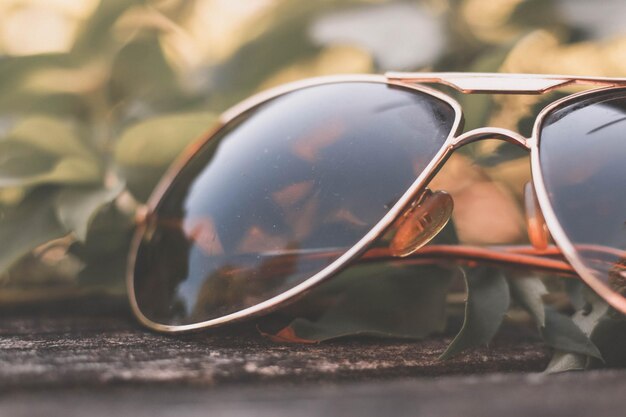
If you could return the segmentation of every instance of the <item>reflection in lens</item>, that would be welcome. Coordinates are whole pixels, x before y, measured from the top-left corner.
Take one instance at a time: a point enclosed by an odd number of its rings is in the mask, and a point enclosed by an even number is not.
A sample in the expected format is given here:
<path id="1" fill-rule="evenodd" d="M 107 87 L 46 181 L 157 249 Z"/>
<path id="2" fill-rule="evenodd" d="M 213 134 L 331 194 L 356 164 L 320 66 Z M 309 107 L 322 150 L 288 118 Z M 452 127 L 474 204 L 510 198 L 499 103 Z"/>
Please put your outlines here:
<path id="1" fill-rule="evenodd" d="M 134 287 L 138 307 L 145 316 L 156 323 L 174 325 L 197 323 L 233 313 L 267 300 L 301 283 L 327 266 L 362 238 L 388 211 L 405 192 L 442 146 L 454 123 L 454 110 L 448 103 L 421 92 L 372 82 L 352 82 L 320 85 L 291 92 L 268 101 L 237 117 L 205 144 L 178 175 L 148 220 L 135 264 Z"/>
<path id="2" fill-rule="evenodd" d="M 614 290 L 626 296 L 626 90 L 622 89 L 592 95 L 558 109 L 547 115 L 540 133 L 540 159 L 545 183 L 553 209 L 567 236 L 573 244 L 586 267 L 590 269 L 597 278 L 606 283 Z"/>

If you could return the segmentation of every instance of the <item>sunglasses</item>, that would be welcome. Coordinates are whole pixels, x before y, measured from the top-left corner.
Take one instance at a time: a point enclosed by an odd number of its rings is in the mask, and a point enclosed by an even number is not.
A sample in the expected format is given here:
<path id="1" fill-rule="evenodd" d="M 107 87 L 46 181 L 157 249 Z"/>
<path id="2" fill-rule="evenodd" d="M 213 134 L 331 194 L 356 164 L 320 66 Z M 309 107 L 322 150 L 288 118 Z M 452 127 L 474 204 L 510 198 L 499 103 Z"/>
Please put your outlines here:
<path id="1" fill-rule="evenodd" d="M 544 75 L 460 73 L 389 73 L 384 76 L 366 75 L 316 78 L 282 86 L 250 98 L 221 115 L 220 124 L 181 156 L 162 180 L 140 214 L 129 260 L 128 290 L 134 313 L 143 324 L 157 331 L 181 332 L 211 327 L 269 312 L 356 263 L 394 261 L 418 264 L 430 262 L 486 262 L 579 276 L 614 308 L 626 312 L 626 79 Z M 530 246 L 479 247 L 428 243 L 445 227 L 453 211 L 453 198 L 444 191 L 431 190 L 426 187 L 454 150 L 483 139 L 500 139 L 530 151 L 532 179 L 524 191 Z M 567 86 L 584 85 L 587 89 L 550 103 L 536 118 L 531 138 L 507 129 L 486 127 L 463 132 L 462 108 L 453 98 L 424 84 L 446 85 L 463 93 L 541 94 Z"/>

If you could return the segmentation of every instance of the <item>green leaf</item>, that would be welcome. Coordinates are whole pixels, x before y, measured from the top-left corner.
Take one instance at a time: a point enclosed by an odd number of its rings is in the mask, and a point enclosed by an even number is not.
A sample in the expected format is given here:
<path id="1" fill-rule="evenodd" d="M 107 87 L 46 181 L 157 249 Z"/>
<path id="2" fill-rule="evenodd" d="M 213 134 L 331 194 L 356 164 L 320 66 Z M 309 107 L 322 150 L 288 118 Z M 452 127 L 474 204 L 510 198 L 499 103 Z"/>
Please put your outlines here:
<path id="1" fill-rule="evenodd" d="M 0 144 L 0 187 L 5 187 L 13 185 L 20 185 L 21 182 L 32 177 L 44 175 L 51 171 L 57 162 L 58 158 L 40 150 L 28 144 L 18 143 L 11 143 L 3 140 Z"/>
<path id="2" fill-rule="evenodd" d="M 2 96 L 0 96 L 0 113 L 5 114 L 43 114 L 55 117 L 71 116 L 83 120 L 87 119 L 87 105 L 85 97 L 64 92 L 57 92 L 35 91 L 25 88 L 15 88 L 15 91 L 7 92 Z"/>
<path id="3" fill-rule="evenodd" d="M 4 57 L 0 63 L 0 112 L 5 115 L 15 116 L 28 114 L 33 115 L 38 114 L 66 116 L 87 121 L 93 120 L 88 114 L 93 108 L 93 96 L 89 94 L 96 83 L 92 81 L 100 75 L 94 73 L 94 62 L 87 62 L 67 53 L 49 54 Z M 106 68 L 107 64 L 101 59 L 96 62 Z"/>
<path id="4" fill-rule="evenodd" d="M 29 185 L 46 183 L 63 184 L 86 184 L 101 183 L 103 171 L 97 161 L 73 157 L 67 158 L 61 158 L 50 172 L 42 176 L 36 177 L 31 180 Z"/>
<path id="5" fill-rule="evenodd" d="M 521 306 L 529 312 L 537 324 L 538 327 L 545 327 L 545 312 L 543 298 L 548 292 L 542 280 L 536 277 L 526 277 L 516 276 L 508 280 L 508 282 L 512 296 Z"/>
<path id="6" fill-rule="evenodd" d="M 86 240 L 77 242 L 71 246 L 70 252 L 76 256 L 83 260 L 90 261 L 101 258 L 103 254 L 116 252 L 120 247 L 128 243 L 129 237 L 133 230 L 134 224 L 133 219 L 124 213 L 120 212 L 114 204 L 104 206 L 96 213 L 89 226 Z"/>
<path id="7" fill-rule="evenodd" d="M 527 26 L 531 25 L 535 27 L 557 27 L 564 23 L 563 20 L 568 15 L 563 13 L 555 3 L 550 2 L 546 2 L 542 0 L 528 0 L 518 4 L 513 10 L 510 20 L 511 25 Z"/>
<path id="8" fill-rule="evenodd" d="M 37 116 L 23 119 L 17 123 L 0 143 L 0 187 L 23 187 L 44 184 L 80 184 L 93 183 L 101 181 L 102 173 L 101 163 L 81 138 L 79 133 L 73 125 L 67 122 L 49 117 Z"/>
<path id="9" fill-rule="evenodd" d="M 547 369 L 551 373 L 582 369 L 586 368 L 588 361 L 588 356 L 601 358 L 600 352 L 587 336 L 597 321 L 606 311 L 598 308 L 596 312 L 587 316 L 580 316 L 581 312 L 577 313 L 578 324 L 573 320 L 549 307 L 544 306 L 542 296 L 547 294 L 547 289 L 539 278 L 526 278 L 516 277 L 509 280 L 512 295 L 531 315 L 537 324 L 540 333 L 546 344 L 557 349 Z"/>
<path id="10" fill-rule="evenodd" d="M 53 54 L 43 54 L 20 56 L 14 56 L 0 60 L 0 90 L 5 91 L 9 89 L 17 84 L 32 71 L 42 68 L 61 65 L 67 61 L 66 54 L 57 53 Z"/>
<path id="11" fill-rule="evenodd" d="M 545 327 L 541 328 L 540 332 L 546 344 L 558 350 L 566 352 L 581 354 L 601 359 L 602 355 L 597 348 L 585 333 L 568 317 L 547 306 L 546 309 L 546 318 Z"/>
<path id="12" fill-rule="evenodd" d="M 75 157 L 61 158 L 53 158 L 34 150 L 30 153 L 25 154 L 20 152 L 8 152 L 5 158 L 0 158 L 0 187 L 25 187 L 46 184 L 91 184 L 100 182 L 102 174 L 100 166 L 94 161 Z M 0 151 L 4 148 L 0 145 Z"/>
<path id="13" fill-rule="evenodd" d="M 574 371 L 586 370 L 589 361 L 587 356 L 582 354 L 559 351 L 555 351 L 545 371 L 545 372 L 550 374 Z"/>
<path id="14" fill-rule="evenodd" d="M 587 303 L 572 316 L 571 323 L 583 334 L 576 336 L 578 341 L 585 347 L 590 343 L 593 347 L 591 351 L 598 351 L 598 356 L 600 353 L 593 339 L 599 339 L 601 343 L 599 346 L 603 346 L 602 340 L 603 333 L 602 323 L 608 319 L 608 314 L 610 310 L 607 304 L 598 296 L 589 290 L 585 291 L 577 291 L 576 293 L 582 295 Z M 575 348 L 569 343 L 561 343 L 566 347 L 555 351 L 552 359 L 545 370 L 546 373 L 557 373 L 576 370 L 582 370 L 587 369 L 594 362 L 590 360 L 592 357 L 599 358 L 595 355 L 590 355 Z M 568 322 L 565 326 L 561 326 L 546 330 L 550 331 L 557 331 L 562 332 L 571 327 Z M 611 340 L 615 341 L 618 333 L 611 331 Z M 609 342 L 609 346 L 613 344 Z M 601 355 L 599 359 L 603 359 Z"/>
<path id="15" fill-rule="evenodd" d="M 160 167 L 169 165 L 191 141 L 198 139 L 200 135 L 212 127 L 216 119 L 214 115 L 207 113 L 185 113 L 162 116 L 147 120 L 134 125 L 123 132 L 116 145 L 115 152 L 116 161 L 122 165 L 129 166 L 149 166 Z"/>
<path id="16" fill-rule="evenodd" d="M 584 291 L 583 291 L 585 287 L 581 280 L 575 279 L 568 279 L 564 281 L 564 289 L 568 296 L 571 303 L 575 310 L 582 310 L 588 302 L 585 300 Z"/>
<path id="17" fill-rule="evenodd" d="M 57 219 L 53 206 L 56 196 L 56 191 L 48 189 L 41 189 L 33 192 L 17 207 L 10 209 L 0 207 L 0 242 L 4 242 L 0 254 L 0 272 L 4 272 L 17 261 L 37 247 L 52 240 L 63 237 L 67 232 Z"/>
<path id="18" fill-rule="evenodd" d="M 226 60 L 212 68 L 211 93 L 219 99 L 221 105 L 232 105 L 254 92 L 261 83 L 277 72 L 294 64 L 314 57 L 324 49 L 314 42 L 310 34 L 311 27 L 317 18 L 335 10 L 344 10 L 351 6 L 360 6 L 368 1 L 340 0 L 331 2 L 279 2 L 275 8 L 271 24 L 259 34 L 257 26 L 251 25 L 248 38 L 250 41 L 242 46 Z"/>
<path id="19" fill-rule="evenodd" d="M 123 183 L 117 186 L 109 189 L 101 187 L 78 187 L 66 188 L 60 191 L 55 202 L 55 209 L 60 222 L 64 225 L 66 229 L 72 231 L 79 240 L 85 242 L 88 230 L 97 212 L 104 206 L 110 203 L 120 194 L 123 189 Z"/>
<path id="20" fill-rule="evenodd" d="M 601 351 L 604 363 L 601 364 L 594 360 L 590 362 L 592 367 L 603 365 L 610 367 L 626 368 L 626 317 L 622 314 L 610 310 L 607 314 L 600 319 L 592 331 L 591 338 L 593 342 Z"/>
<path id="21" fill-rule="evenodd" d="M 70 253 L 78 258 L 85 264 L 85 268 L 79 272 L 78 278 L 81 284 L 103 286 L 110 290 L 117 292 L 124 289 L 126 264 L 134 225 L 129 217 L 118 210 L 114 204 L 105 205 L 96 212 L 89 225 L 86 240 L 75 242 L 70 248 Z"/>
<path id="22" fill-rule="evenodd" d="M 100 1 L 96 10 L 88 20 L 84 22 L 78 34 L 77 39 L 72 52 L 75 54 L 100 54 L 114 43 L 118 39 L 111 32 L 111 30 L 122 14 L 132 7 L 137 5 L 144 4 L 146 0 L 107 0 Z"/>
<path id="23" fill-rule="evenodd" d="M 587 287 L 583 286 L 581 291 L 585 304 L 580 308 L 576 312 L 571 319 L 582 331 L 586 336 L 591 336 L 594 330 L 600 321 L 607 317 L 611 311 L 609 305 L 599 296 L 592 290 Z"/>
<path id="24" fill-rule="evenodd" d="M 602 360 L 583 354 L 557 351 L 547 368 L 545 372 L 552 373 L 581 369 L 580 364 L 584 364 L 583 369 L 593 368 L 602 366 L 619 367 L 626 367 L 626 317 L 610 308 L 607 303 L 591 290 L 585 287 L 582 292 L 587 304 L 575 313 L 572 320 L 600 351 L 602 355 Z M 563 361 L 572 366 L 566 367 L 561 365 Z"/>
<path id="25" fill-rule="evenodd" d="M 94 158 L 94 154 L 81 137 L 83 135 L 76 126 L 69 122 L 59 119 L 47 116 L 32 116 L 20 120 L 11 130 L 6 139 L 8 143 L 17 142 L 29 145 L 45 153 L 59 157 L 78 156 L 85 158 Z"/>
<path id="26" fill-rule="evenodd" d="M 129 190 L 140 200 L 145 200 L 168 167 L 183 150 L 192 142 L 197 139 L 212 126 L 216 119 L 214 115 L 206 113 L 188 113 L 163 116 L 139 123 L 127 129 L 118 140 L 115 150 L 115 159 L 120 169 L 121 173 L 126 179 Z"/>
<path id="27" fill-rule="evenodd" d="M 127 44 L 114 57 L 109 88 L 111 97 L 114 103 L 119 103 L 123 106 L 140 103 L 150 111 L 171 111 L 178 109 L 195 95 L 194 91 L 187 92 L 182 89 L 178 76 L 166 58 L 162 48 L 161 40 L 153 33 L 138 37 Z"/>
<path id="28" fill-rule="evenodd" d="M 276 336 L 283 341 L 301 341 L 318 342 L 348 336 L 365 335 L 369 336 L 416 339 L 421 339 L 435 332 L 442 332 L 445 326 L 445 298 L 450 281 L 459 271 L 433 267 L 415 267 L 411 268 L 388 265 L 351 268 L 334 279 L 331 288 L 317 290 L 307 298 L 333 300 L 320 316 L 314 319 L 297 318 L 286 328 L 280 331 Z"/>
<path id="29" fill-rule="evenodd" d="M 120 230 L 115 231 L 114 233 L 120 233 L 115 236 L 111 233 L 103 238 L 107 240 L 108 248 L 102 252 L 96 253 L 93 247 L 85 250 L 91 252 L 88 257 L 84 258 L 85 266 L 78 274 L 78 280 L 81 284 L 91 286 L 95 285 L 105 287 L 109 290 L 118 293 L 123 293 L 125 290 L 125 278 L 127 262 L 131 239 L 131 229 Z"/>
<path id="30" fill-rule="evenodd" d="M 551 308 L 544 305 L 542 298 L 548 292 L 545 286 L 539 278 L 526 278 L 516 277 L 509 280 L 512 295 L 531 315 L 537 324 L 541 335 L 546 344 L 556 349 L 557 353 L 548 368 L 550 372 L 560 372 L 570 369 L 580 369 L 581 364 L 587 364 L 587 356 L 601 358 L 600 352 L 587 336 L 590 332 L 598 318 L 602 316 L 606 310 L 595 312 L 600 316 L 590 315 L 586 317 L 578 316 L 579 322 L 575 324 L 573 320 Z"/>
<path id="31" fill-rule="evenodd" d="M 460 331 L 439 359 L 447 359 L 466 349 L 488 344 L 499 328 L 510 305 L 510 294 L 506 279 L 500 271 L 490 268 L 475 268 L 465 275 L 467 290 L 467 297 L 464 322 Z"/>

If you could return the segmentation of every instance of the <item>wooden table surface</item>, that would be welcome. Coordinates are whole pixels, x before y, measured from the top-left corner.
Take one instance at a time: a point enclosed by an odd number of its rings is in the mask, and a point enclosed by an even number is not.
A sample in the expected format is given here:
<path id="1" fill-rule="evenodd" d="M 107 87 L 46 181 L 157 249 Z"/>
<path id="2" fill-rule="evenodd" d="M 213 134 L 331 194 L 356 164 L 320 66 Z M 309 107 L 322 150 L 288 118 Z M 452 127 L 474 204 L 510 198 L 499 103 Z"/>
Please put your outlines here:
<path id="1" fill-rule="evenodd" d="M 528 333 L 517 329 L 507 330 L 491 346 L 444 362 L 436 360 L 450 338 L 441 337 L 419 342 L 364 340 L 347 340 L 317 345 L 279 345 L 262 338 L 253 325 L 183 336 L 166 336 L 149 332 L 139 327 L 124 308 L 66 308 L 1 311 L 0 328 L 0 416 L 36 416 L 110 415 L 159 416 L 175 411 L 177 417 L 203 415 L 382 415 L 506 416 L 549 415 L 587 416 L 594 415 L 623 415 L 626 375 L 625 371 L 601 371 L 549 376 L 539 374 L 549 359 L 549 351 Z"/>

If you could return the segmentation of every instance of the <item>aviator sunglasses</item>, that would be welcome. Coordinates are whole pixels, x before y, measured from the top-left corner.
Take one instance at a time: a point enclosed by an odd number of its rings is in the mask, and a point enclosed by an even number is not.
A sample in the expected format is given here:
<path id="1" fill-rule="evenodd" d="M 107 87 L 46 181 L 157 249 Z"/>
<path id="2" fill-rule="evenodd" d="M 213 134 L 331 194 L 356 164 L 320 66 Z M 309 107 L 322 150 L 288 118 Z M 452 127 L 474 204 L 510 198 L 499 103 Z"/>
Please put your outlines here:
<path id="1" fill-rule="evenodd" d="M 549 75 L 457 73 L 390 73 L 383 75 L 363 75 L 316 78 L 282 86 L 249 98 L 222 115 L 218 126 L 186 150 L 161 181 L 140 213 L 129 261 L 128 290 L 134 313 L 143 324 L 157 331 L 180 332 L 212 327 L 272 311 L 355 263 L 384 261 L 419 262 L 481 262 L 518 266 L 579 277 L 617 310 L 626 312 L 626 79 Z M 453 198 L 443 190 L 430 190 L 427 186 L 449 156 L 463 145 L 486 139 L 500 139 L 530 151 L 532 180 L 524 189 L 530 246 L 481 247 L 427 243 L 443 229 L 453 212 Z M 446 85 L 463 93 L 540 94 L 571 85 L 588 86 L 585 90 L 554 101 L 538 113 L 531 138 L 507 129 L 486 127 L 463 132 L 462 107 L 451 97 L 424 84 Z"/>

